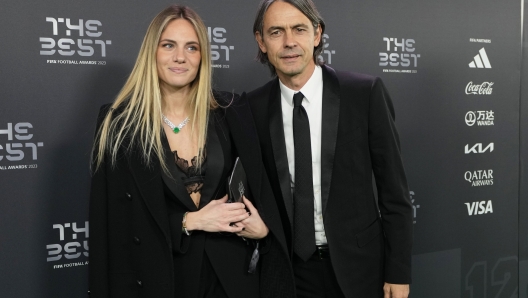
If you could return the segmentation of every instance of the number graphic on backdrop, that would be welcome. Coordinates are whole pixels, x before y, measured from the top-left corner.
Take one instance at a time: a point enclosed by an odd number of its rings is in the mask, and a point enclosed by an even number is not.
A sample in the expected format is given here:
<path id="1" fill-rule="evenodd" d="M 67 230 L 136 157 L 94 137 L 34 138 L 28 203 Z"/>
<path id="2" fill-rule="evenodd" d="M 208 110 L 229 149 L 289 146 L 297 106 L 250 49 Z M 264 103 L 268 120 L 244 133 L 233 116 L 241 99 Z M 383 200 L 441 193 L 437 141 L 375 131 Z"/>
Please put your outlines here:
<path id="1" fill-rule="evenodd" d="M 511 278 L 517 274 L 518 260 L 516 256 L 499 258 L 493 267 L 491 272 L 491 276 L 488 276 L 487 269 L 488 261 L 483 261 L 475 262 L 466 275 L 465 280 L 465 288 L 466 292 L 469 291 L 469 298 L 487 298 L 488 277 L 491 281 L 491 290 L 496 293 L 494 298 L 514 298 L 518 297 L 518 290 L 517 279 Z"/>

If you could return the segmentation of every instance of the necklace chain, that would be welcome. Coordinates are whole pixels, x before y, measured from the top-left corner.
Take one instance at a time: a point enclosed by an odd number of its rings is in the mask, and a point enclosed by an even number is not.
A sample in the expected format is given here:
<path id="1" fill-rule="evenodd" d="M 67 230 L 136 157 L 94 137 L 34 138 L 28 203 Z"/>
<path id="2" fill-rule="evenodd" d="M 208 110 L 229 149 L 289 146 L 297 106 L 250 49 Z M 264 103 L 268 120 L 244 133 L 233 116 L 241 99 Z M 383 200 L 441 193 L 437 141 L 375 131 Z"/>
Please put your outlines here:
<path id="1" fill-rule="evenodd" d="M 188 117 L 187 117 L 178 125 L 177 126 L 172 123 L 166 116 L 162 114 L 162 118 L 165 124 L 167 124 L 175 134 L 179 133 L 184 126 L 189 122 L 190 118 Z"/>

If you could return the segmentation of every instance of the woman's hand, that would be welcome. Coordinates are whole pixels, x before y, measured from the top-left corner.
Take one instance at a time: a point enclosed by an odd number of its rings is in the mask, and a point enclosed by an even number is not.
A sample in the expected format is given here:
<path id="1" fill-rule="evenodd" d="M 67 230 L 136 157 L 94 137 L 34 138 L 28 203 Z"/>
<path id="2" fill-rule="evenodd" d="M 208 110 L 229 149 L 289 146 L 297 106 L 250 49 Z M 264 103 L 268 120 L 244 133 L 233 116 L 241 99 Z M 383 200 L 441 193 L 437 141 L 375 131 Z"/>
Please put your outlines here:
<path id="1" fill-rule="evenodd" d="M 236 226 L 243 227 L 242 231 L 235 233 L 239 236 L 252 239 L 260 239 L 265 237 L 269 232 L 268 228 L 261 218 L 257 210 L 248 199 L 244 195 L 243 200 L 245 205 L 250 212 L 250 216 L 243 220 L 236 222 Z"/>
<path id="2" fill-rule="evenodd" d="M 242 226 L 230 225 L 231 223 L 243 221 L 249 217 L 249 214 L 246 212 L 244 204 L 240 203 L 226 203 L 228 198 L 227 195 L 222 198 L 217 200 L 213 200 L 197 212 L 188 212 L 186 219 L 186 227 L 188 231 L 199 230 L 210 232 L 228 232 L 237 233 L 242 231 L 244 227 Z"/>

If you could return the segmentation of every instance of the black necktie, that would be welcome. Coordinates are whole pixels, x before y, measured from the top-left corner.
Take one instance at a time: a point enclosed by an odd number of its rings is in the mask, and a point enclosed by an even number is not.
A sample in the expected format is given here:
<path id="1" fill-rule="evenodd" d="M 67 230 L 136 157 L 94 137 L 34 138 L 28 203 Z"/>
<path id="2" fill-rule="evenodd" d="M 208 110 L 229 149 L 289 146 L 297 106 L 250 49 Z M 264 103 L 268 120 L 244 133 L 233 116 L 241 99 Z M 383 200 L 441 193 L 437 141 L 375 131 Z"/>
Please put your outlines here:
<path id="1" fill-rule="evenodd" d="M 294 105 L 293 114 L 293 128 L 294 142 L 295 162 L 294 201 L 294 251 L 302 260 L 306 261 L 315 251 L 314 207 L 313 179 L 312 170 L 312 159 L 309 121 L 308 116 L 302 104 L 304 96 L 300 91 L 293 96 Z"/>

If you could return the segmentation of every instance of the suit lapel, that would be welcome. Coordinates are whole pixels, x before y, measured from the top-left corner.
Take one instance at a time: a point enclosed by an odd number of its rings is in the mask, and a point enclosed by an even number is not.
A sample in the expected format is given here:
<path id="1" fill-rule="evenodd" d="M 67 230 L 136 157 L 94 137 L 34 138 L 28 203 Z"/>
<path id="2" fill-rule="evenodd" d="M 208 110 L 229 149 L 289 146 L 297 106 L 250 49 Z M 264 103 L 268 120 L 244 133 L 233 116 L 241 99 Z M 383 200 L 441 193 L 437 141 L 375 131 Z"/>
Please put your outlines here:
<path id="1" fill-rule="evenodd" d="M 145 204 L 165 236 L 166 240 L 170 242 L 169 223 L 167 213 L 167 209 L 163 189 L 161 175 L 162 170 L 158 161 L 154 156 L 151 165 L 147 166 L 142 162 L 143 158 L 138 149 L 128 155 L 129 166 L 133 177 Z"/>
<path id="2" fill-rule="evenodd" d="M 326 66 L 322 66 L 323 74 L 323 94 L 321 144 L 321 183 L 322 187 L 321 192 L 321 196 L 323 211 L 323 216 L 325 213 L 331 185 L 337 135 L 339 119 L 340 93 L 340 88 L 338 80 L 334 70 L 331 68 Z"/>
<path id="3" fill-rule="evenodd" d="M 282 196 L 283 197 L 290 224 L 293 225 L 293 202 L 291 190 L 291 177 L 289 172 L 283 124 L 280 89 L 278 79 L 276 79 L 271 87 L 269 102 L 269 120 L 271 140 L 276 166 L 278 178 L 280 185 Z"/>
<path id="4" fill-rule="evenodd" d="M 270 200 L 260 200 L 261 186 L 262 164 L 260 159 L 261 155 L 261 149 L 259 145 L 258 135 L 255 129 L 251 111 L 248 104 L 244 102 L 239 104 L 237 103 L 231 106 L 227 111 L 229 113 L 227 118 L 229 125 L 237 151 L 247 176 L 249 184 L 251 182 L 251 193 L 256 204 L 257 209 L 259 209 L 264 201 L 272 201 Z"/>

